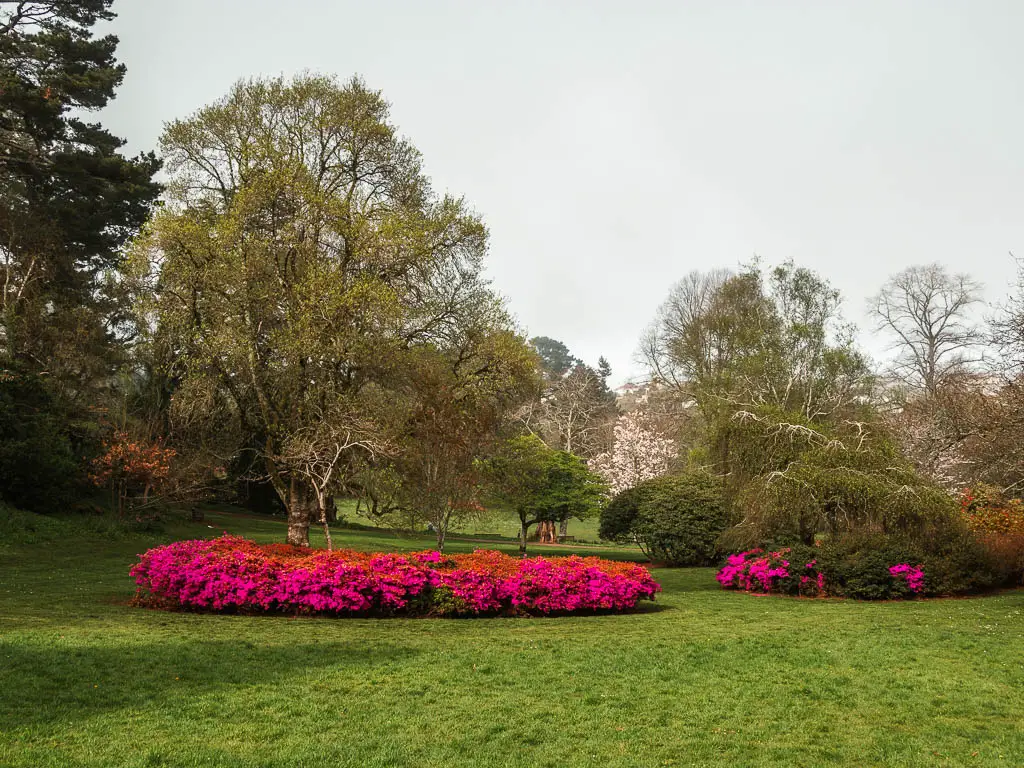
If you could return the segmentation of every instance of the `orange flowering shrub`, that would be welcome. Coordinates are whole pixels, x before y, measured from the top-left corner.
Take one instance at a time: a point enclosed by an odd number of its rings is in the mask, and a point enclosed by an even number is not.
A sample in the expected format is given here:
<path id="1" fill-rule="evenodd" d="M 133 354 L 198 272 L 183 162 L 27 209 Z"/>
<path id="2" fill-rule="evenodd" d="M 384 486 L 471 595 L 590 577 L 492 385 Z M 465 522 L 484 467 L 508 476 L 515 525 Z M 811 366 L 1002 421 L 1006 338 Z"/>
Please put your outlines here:
<path id="1" fill-rule="evenodd" d="M 1019 583 L 1024 582 L 1024 504 L 1018 499 L 1007 499 L 1000 490 L 991 486 L 982 485 L 962 492 L 960 501 L 962 514 L 968 527 L 985 547 L 1007 578 Z"/>
<path id="2" fill-rule="evenodd" d="M 969 528 L 977 534 L 1024 534 L 1024 506 L 1019 499 L 1007 499 L 999 490 L 989 486 L 980 486 L 973 489 L 966 489 L 962 492 L 960 502 L 962 514 Z"/>
<path id="3" fill-rule="evenodd" d="M 144 500 L 148 498 L 150 490 L 168 478 L 175 451 L 165 447 L 159 442 L 148 442 L 134 439 L 125 430 L 116 430 L 103 444 L 103 453 L 92 461 L 89 477 L 96 486 L 109 486 L 116 499 L 119 512 L 123 513 L 125 502 L 131 493 L 141 491 Z"/>

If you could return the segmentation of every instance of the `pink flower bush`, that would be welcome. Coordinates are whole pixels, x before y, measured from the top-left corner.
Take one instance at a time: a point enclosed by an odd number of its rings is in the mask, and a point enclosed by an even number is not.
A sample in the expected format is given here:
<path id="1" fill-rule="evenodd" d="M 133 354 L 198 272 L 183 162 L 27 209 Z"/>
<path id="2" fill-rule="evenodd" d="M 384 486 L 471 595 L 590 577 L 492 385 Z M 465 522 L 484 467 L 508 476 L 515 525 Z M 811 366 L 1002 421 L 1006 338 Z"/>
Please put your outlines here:
<path id="1" fill-rule="evenodd" d="M 182 541 L 148 550 L 130 571 L 137 585 L 140 604 L 219 611 L 274 611 L 344 615 L 428 614 L 433 615 L 497 615 L 546 614 L 634 608 L 640 600 L 652 600 L 661 588 L 643 566 L 582 557 L 516 559 L 495 551 L 479 550 L 469 555 L 443 555 L 437 552 L 421 552 L 408 555 L 315 550 L 285 545 L 260 545 L 238 537 L 226 536 L 217 539 Z"/>
<path id="2" fill-rule="evenodd" d="M 723 588 L 766 594 L 783 594 L 809 596 L 851 596 L 870 599 L 907 597 L 925 594 L 924 572 L 921 567 L 902 563 L 890 566 L 882 566 L 878 577 L 885 591 L 869 595 L 851 593 L 849 583 L 845 584 L 841 575 L 831 570 L 827 578 L 816 557 L 800 566 L 789 561 L 790 548 L 767 553 L 758 548 L 729 556 L 726 563 L 717 573 L 716 579 Z M 885 576 L 886 569 L 893 582 L 898 586 L 906 585 L 906 591 L 892 591 L 892 584 Z"/>
<path id="3" fill-rule="evenodd" d="M 785 548 L 775 552 L 766 553 L 759 548 L 729 556 L 726 565 L 715 575 L 722 588 L 761 593 L 795 593 L 812 596 L 824 594 L 824 575 L 817 570 L 817 561 L 813 560 L 800 568 L 791 564 L 788 558 L 791 549 Z"/>
<path id="4" fill-rule="evenodd" d="M 889 573 L 896 579 L 903 579 L 908 589 L 915 594 L 923 594 L 925 589 L 924 584 L 924 573 L 920 566 L 912 566 L 906 563 L 902 563 L 889 567 Z"/>

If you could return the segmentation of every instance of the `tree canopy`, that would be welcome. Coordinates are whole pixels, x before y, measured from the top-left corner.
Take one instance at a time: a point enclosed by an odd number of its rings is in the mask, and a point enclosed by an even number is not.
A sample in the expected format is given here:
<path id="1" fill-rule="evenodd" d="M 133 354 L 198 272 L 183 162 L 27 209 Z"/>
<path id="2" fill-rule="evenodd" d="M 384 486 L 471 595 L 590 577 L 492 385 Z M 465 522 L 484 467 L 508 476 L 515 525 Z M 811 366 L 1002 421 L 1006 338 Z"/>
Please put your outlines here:
<path id="1" fill-rule="evenodd" d="M 387 453 L 403 433 L 402 397 L 396 397 L 430 350 L 447 360 L 464 390 L 475 392 L 519 375 L 504 368 L 503 353 L 522 361 L 524 341 L 516 337 L 500 303 L 480 275 L 488 237 L 481 219 L 459 198 L 435 195 L 422 171 L 420 155 L 389 123 L 387 102 L 357 78 L 341 83 L 326 77 L 305 75 L 292 79 L 251 80 L 238 83 L 227 96 L 186 119 L 169 124 L 160 142 L 171 174 L 167 203 L 134 246 L 141 302 L 151 337 L 176 385 L 171 413 L 180 424 L 204 423 L 211 412 L 230 414 L 230 423 L 208 424 L 229 451 L 253 451 L 290 514 L 290 542 L 306 543 L 313 494 L 288 446 L 296 435 L 321 422 L 344 425 L 345 455 Z"/>
<path id="2" fill-rule="evenodd" d="M 526 553 L 528 529 L 539 522 L 557 522 L 572 517 L 583 519 L 597 514 L 607 494 L 607 487 L 600 477 L 588 470 L 585 460 L 570 453 L 551 449 L 534 435 L 525 435 L 509 439 L 495 455 L 486 462 L 487 497 L 492 502 L 515 513 L 520 521 L 520 551 Z"/>

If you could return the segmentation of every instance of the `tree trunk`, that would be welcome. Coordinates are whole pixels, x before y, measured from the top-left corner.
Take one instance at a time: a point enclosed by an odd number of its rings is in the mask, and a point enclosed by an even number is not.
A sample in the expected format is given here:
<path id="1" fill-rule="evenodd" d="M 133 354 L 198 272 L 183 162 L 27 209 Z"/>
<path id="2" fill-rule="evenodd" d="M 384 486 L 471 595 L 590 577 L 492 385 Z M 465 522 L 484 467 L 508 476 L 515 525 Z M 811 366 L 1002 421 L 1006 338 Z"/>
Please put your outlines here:
<path id="1" fill-rule="evenodd" d="M 563 540 L 567 535 L 569 520 L 570 516 L 567 514 L 563 515 L 560 521 L 559 534 L 559 540 Z"/>
<path id="2" fill-rule="evenodd" d="M 325 507 L 327 522 L 334 525 L 338 520 L 337 507 L 335 499 L 333 495 L 332 495 L 327 498 Z"/>
<path id="3" fill-rule="evenodd" d="M 521 523 L 519 549 L 520 555 L 525 557 L 527 552 L 527 535 L 528 525 L 524 517 L 520 517 Z"/>
<path id="4" fill-rule="evenodd" d="M 290 482 L 288 504 L 288 518 L 287 543 L 305 547 L 309 547 L 309 532 L 311 513 L 311 493 L 305 484 L 297 481 L 293 478 Z"/>
<path id="5" fill-rule="evenodd" d="M 328 552 L 333 551 L 333 545 L 328 522 L 327 507 L 326 503 L 318 503 L 320 521 L 325 537 Z"/>
<path id="6" fill-rule="evenodd" d="M 438 552 L 443 552 L 445 542 L 446 532 L 442 527 L 438 526 L 436 528 L 436 548 Z"/>

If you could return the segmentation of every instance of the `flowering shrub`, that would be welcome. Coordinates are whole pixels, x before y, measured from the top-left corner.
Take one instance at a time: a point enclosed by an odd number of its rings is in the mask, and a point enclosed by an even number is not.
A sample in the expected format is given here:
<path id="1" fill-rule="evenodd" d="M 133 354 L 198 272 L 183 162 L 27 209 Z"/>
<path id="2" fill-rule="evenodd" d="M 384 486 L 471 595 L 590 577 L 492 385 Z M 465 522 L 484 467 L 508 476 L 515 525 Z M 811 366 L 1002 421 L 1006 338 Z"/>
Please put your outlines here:
<path id="1" fill-rule="evenodd" d="M 148 497 L 149 491 L 169 477 L 171 462 L 177 454 L 174 450 L 163 446 L 160 442 L 150 443 L 132 438 L 125 430 L 116 430 L 103 444 L 103 453 L 92 461 L 89 477 L 96 486 L 110 486 L 119 514 L 124 514 L 126 501 L 132 491 L 141 490 L 144 502 Z"/>
<path id="2" fill-rule="evenodd" d="M 817 560 L 812 558 L 809 562 L 792 564 L 790 560 L 791 548 L 785 548 L 767 553 L 760 549 L 754 549 L 729 556 L 726 565 L 718 571 L 715 579 L 726 589 L 737 589 L 751 592 L 785 594 L 797 594 L 809 596 L 823 595 L 825 590 L 824 574 L 817 569 Z"/>
<path id="3" fill-rule="evenodd" d="M 961 513 L 968 527 L 976 539 L 990 556 L 1005 583 L 1024 583 L 1024 504 L 1018 499 L 1007 499 L 998 488 L 982 485 L 972 489 L 965 489 L 960 496 Z"/>
<path id="4" fill-rule="evenodd" d="M 856 569 L 845 568 L 832 572 L 815 557 L 808 557 L 809 548 L 803 547 L 798 552 L 788 547 L 767 553 L 758 548 L 729 556 L 725 565 L 717 572 L 716 579 L 723 588 L 757 593 L 814 596 L 832 595 L 868 599 L 922 596 L 925 591 L 924 572 L 922 568 L 905 563 L 875 567 L 876 556 L 859 560 Z"/>
<path id="5" fill-rule="evenodd" d="M 897 579 L 902 579 L 905 583 L 908 590 L 915 594 L 923 594 L 924 590 L 924 572 L 920 566 L 912 566 L 906 563 L 901 563 L 888 568 L 890 575 Z"/>
<path id="6" fill-rule="evenodd" d="M 965 489 L 960 496 L 961 511 L 968 526 L 976 535 L 994 534 L 1009 535 L 1024 535 L 1024 506 L 1019 499 L 1006 499 L 999 490 L 988 486 L 980 486 L 974 489 Z"/>
<path id="7" fill-rule="evenodd" d="M 224 536 L 217 539 L 182 541 L 148 550 L 130 571 L 138 586 L 138 601 L 142 604 L 220 611 L 318 613 L 337 615 L 518 615 L 630 609 L 643 599 L 653 600 L 660 587 L 645 568 L 635 564 L 580 557 L 516 559 L 495 551 L 480 550 L 468 555 L 443 555 L 437 552 L 390 554 L 316 550 L 279 544 L 261 545 L 238 537 Z"/>

